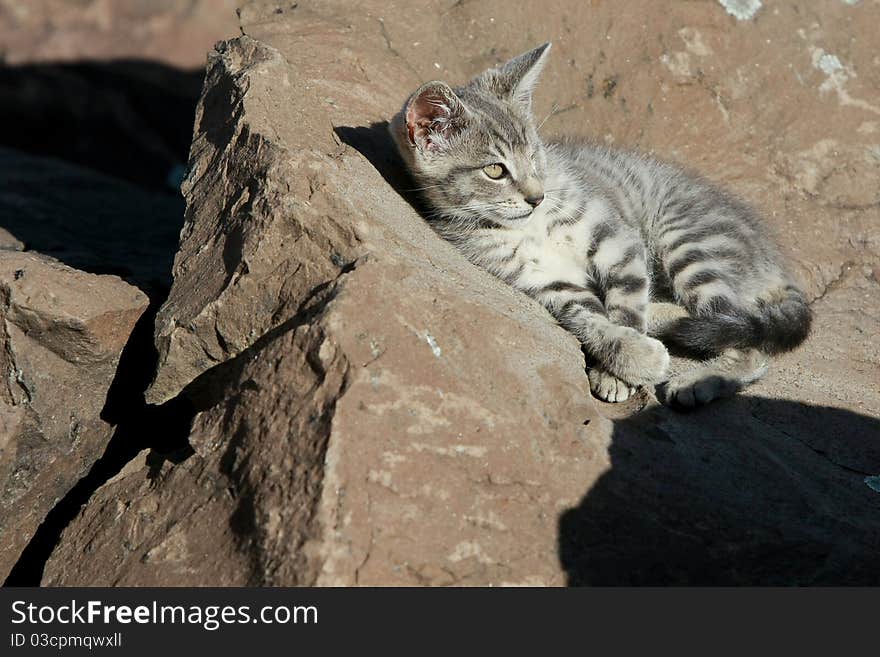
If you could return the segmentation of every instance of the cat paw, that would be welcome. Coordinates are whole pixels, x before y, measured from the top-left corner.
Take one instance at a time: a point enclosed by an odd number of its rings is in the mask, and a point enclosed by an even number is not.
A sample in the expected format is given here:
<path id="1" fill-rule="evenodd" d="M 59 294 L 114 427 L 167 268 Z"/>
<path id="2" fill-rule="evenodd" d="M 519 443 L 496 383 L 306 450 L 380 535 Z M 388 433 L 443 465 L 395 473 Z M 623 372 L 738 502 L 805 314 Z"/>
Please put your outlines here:
<path id="1" fill-rule="evenodd" d="M 592 393 L 601 400 L 608 402 L 623 402 L 635 393 L 637 387 L 631 386 L 613 375 L 598 369 L 592 369 L 588 372 L 588 376 Z"/>
<path id="2" fill-rule="evenodd" d="M 662 397 L 664 402 L 668 405 L 685 409 L 691 409 L 708 403 L 716 399 L 733 395 L 737 390 L 736 382 L 726 377 L 715 374 L 710 374 L 694 372 L 686 372 L 678 376 L 674 377 L 663 386 Z"/>
<path id="3" fill-rule="evenodd" d="M 669 367 L 670 359 L 667 349 L 660 341 L 632 330 L 632 334 L 621 340 L 619 356 L 614 364 L 608 368 L 622 379 L 635 385 L 647 385 L 656 383 L 663 380 Z"/>

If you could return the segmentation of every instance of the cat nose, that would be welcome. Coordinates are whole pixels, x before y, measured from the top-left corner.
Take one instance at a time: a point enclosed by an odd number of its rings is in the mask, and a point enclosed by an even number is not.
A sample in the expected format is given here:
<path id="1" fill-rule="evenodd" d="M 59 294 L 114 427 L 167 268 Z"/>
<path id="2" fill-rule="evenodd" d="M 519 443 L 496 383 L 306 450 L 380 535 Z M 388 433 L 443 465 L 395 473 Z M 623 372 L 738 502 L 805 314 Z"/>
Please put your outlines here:
<path id="1" fill-rule="evenodd" d="M 533 207 L 538 207 L 544 199 L 544 195 L 545 194 L 541 193 L 536 195 L 526 196 L 524 200 Z"/>

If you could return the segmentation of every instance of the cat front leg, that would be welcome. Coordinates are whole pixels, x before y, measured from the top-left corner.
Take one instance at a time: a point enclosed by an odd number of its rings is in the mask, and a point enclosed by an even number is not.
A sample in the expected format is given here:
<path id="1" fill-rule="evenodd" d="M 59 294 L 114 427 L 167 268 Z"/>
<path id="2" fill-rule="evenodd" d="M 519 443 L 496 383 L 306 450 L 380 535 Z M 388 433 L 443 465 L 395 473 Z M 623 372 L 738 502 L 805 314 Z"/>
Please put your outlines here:
<path id="1" fill-rule="evenodd" d="M 629 384 L 604 370 L 597 367 L 591 367 L 588 371 L 588 378 L 592 394 L 605 402 L 622 402 L 627 400 L 637 391 L 637 387 Z"/>
<path id="2" fill-rule="evenodd" d="M 662 343 L 629 326 L 623 326 L 610 321 L 605 305 L 594 290 L 581 286 L 568 283 L 556 282 L 537 291 L 534 296 L 547 307 L 563 328 L 575 335 L 595 364 L 590 376 L 591 391 L 605 401 L 623 401 L 632 394 L 637 386 L 654 384 L 663 379 L 669 364 L 669 356 Z"/>
<path id="3" fill-rule="evenodd" d="M 600 242 L 590 260 L 594 277 L 600 290 L 609 319 L 612 323 L 637 330 L 643 334 L 647 327 L 647 312 L 649 300 L 649 277 L 644 247 L 638 235 L 622 231 L 612 239 Z"/>
<path id="4" fill-rule="evenodd" d="M 644 386 L 653 385 L 664 380 L 669 366 L 669 355 L 664 345 L 659 341 L 633 328 L 612 323 L 607 318 L 587 317 L 573 317 L 560 323 L 578 336 L 586 351 L 595 361 L 601 370 L 613 375 L 631 386 Z"/>

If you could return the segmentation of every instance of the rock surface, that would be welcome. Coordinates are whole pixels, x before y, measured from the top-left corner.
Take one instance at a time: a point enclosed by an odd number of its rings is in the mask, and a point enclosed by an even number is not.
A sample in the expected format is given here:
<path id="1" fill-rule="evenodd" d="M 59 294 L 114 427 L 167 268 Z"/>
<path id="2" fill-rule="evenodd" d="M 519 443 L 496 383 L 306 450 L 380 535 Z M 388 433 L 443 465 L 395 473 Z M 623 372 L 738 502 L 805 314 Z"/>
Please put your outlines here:
<path id="1" fill-rule="evenodd" d="M 4 375 L 0 391 L 0 576 L 5 578 L 48 511 L 79 480 L 103 452 L 111 435 L 111 427 L 99 418 L 121 352 L 134 325 L 147 306 L 147 296 L 114 276 L 97 276 L 74 270 L 42 255 L 0 250 L 0 341 L 0 369 Z"/>
<path id="2" fill-rule="evenodd" d="M 184 206 L 178 190 L 191 139 L 193 113 L 203 78 L 205 53 L 216 40 L 239 33 L 232 3 L 175 1 L 0 2 L 0 146 L 0 259 L 4 264 L 2 320 L 5 351 L 0 359 L 7 393 L 0 398 L 0 479 L 0 570 L 7 584 L 37 584 L 47 554 L 68 517 L 88 495 L 89 490 L 142 445 L 164 441 L 165 432 L 150 436 L 138 432 L 140 415 L 167 416 L 166 409 L 143 409 L 144 373 L 152 364 L 150 342 L 151 316 L 142 317 L 147 297 L 114 276 L 93 276 L 69 268 L 34 251 L 93 274 L 117 274 L 145 291 L 157 305 L 167 292 Z M 130 335 L 137 319 L 140 325 L 133 341 Z M 7 257 L 9 251 L 29 252 Z"/>
<path id="3" fill-rule="evenodd" d="M 662 6 L 646 1 L 629 3 L 548 3 L 536 17 L 528 7 L 499 2 L 434 4 L 397 12 L 384 3 L 299 2 L 293 10 L 255 1 L 241 9 L 243 37 L 222 44 L 210 58 L 184 190 L 188 207 L 170 295 L 157 320 L 158 372 L 147 396 L 154 403 L 186 398 L 199 410 L 189 435 L 194 454 L 178 464 L 146 452 L 100 490 L 65 534 L 46 568 L 45 584 L 295 584 L 880 583 L 880 496 L 863 481 L 880 472 L 880 281 L 880 130 L 880 72 L 869 44 L 880 15 L 879 3 L 814 2 L 763 8 L 749 20 L 739 20 L 713 2 Z M 546 133 L 584 134 L 682 162 L 737 190 L 762 209 L 809 291 L 817 317 L 814 335 L 802 349 L 779 360 L 771 374 L 742 397 L 684 416 L 659 406 L 649 391 L 621 407 L 590 401 L 579 348 L 539 307 L 467 264 L 452 248 L 433 235 L 410 205 L 382 123 L 421 81 L 439 76 L 456 82 L 549 38 L 555 47 L 535 102 Z M 450 28 L 425 31 L 425 22 Z"/>
<path id="4" fill-rule="evenodd" d="M 236 0 L 198 0 L 183 2 L 172 0 L 33 0 L 24 3 L 17 0 L 0 0 L 0 51 L 7 63 L 15 65 L 25 62 L 53 62 L 89 59 L 116 59 L 137 58 L 155 60 L 181 67 L 198 68 L 204 65 L 206 47 L 219 40 L 237 35 Z"/>
<path id="5" fill-rule="evenodd" d="M 4 228 L 0 228 L 0 249 L 4 250 L 21 251 L 24 249 L 24 245 L 22 241 L 16 238 L 14 235 Z"/>

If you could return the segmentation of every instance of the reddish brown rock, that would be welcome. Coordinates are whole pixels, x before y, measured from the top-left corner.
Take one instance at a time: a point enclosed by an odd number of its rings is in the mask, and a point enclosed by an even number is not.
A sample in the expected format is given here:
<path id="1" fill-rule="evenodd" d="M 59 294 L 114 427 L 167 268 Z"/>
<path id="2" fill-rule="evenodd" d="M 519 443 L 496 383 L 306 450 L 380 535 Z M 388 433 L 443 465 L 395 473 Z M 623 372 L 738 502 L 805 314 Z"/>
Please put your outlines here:
<path id="1" fill-rule="evenodd" d="M 31 0 L 25 3 L 14 0 L 0 0 L 0 50 L 8 64 L 39 61 L 51 62 L 92 59 L 150 59 L 188 68 L 196 68 L 204 65 L 206 51 L 215 41 L 237 35 L 236 1 L 232 0 L 74 0 Z"/>
<path id="2" fill-rule="evenodd" d="M 0 387 L 0 547 L 0 574 L 4 578 L 49 510 L 79 480 L 102 453 L 110 437 L 111 427 L 99 418 L 121 352 L 134 325 L 147 306 L 147 298 L 135 288 L 112 276 L 97 276 L 74 270 L 44 256 L 0 250 L 0 318 L 2 322 L 0 360 L 4 383 Z"/>
<path id="3" fill-rule="evenodd" d="M 178 464 L 147 453 L 99 491 L 62 538 L 46 569 L 46 584 L 308 584 L 877 583 L 880 497 L 864 480 L 880 472 L 879 287 L 873 274 L 878 264 L 877 119 L 880 104 L 869 42 L 880 9 L 874 4 L 812 3 L 761 9 L 751 21 L 739 21 L 714 2 L 665 7 L 643 1 L 621 11 L 616 3 L 549 3 L 537 17 L 529 7 L 500 2 L 428 4 L 403 13 L 369 1 L 354 15 L 343 2 L 299 3 L 294 11 L 276 15 L 274 3 L 253 2 L 242 9 L 243 37 L 222 45 L 212 57 L 198 115 L 185 194 L 188 206 L 172 292 L 156 323 L 159 369 L 149 394 L 152 402 L 188 398 L 199 408 L 189 439 L 195 453 Z M 406 190 L 382 125 L 421 81 L 436 77 L 458 81 L 548 38 L 555 48 L 535 103 L 547 133 L 586 134 L 683 162 L 732 187 L 760 207 L 808 286 L 817 315 L 815 335 L 746 395 L 685 417 L 658 406 L 650 392 L 621 407 L 591 402 L 579 347 L 540 307 L 474 268 L 432 232 L 394 188 Z"/>

